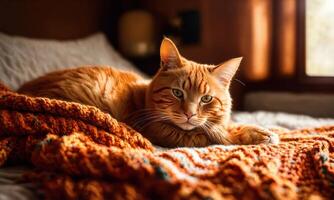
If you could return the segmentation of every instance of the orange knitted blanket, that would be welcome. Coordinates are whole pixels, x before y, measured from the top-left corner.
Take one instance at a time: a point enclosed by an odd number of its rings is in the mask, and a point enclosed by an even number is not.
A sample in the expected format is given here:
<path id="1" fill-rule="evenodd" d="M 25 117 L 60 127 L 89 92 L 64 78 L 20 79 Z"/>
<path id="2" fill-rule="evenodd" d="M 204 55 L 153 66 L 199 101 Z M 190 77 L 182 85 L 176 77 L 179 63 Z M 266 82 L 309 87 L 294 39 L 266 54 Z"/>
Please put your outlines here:
<path id="1" fill-rule="evenodd" d="M 217 145 L 204 148 L 179 148 L 167 150 L 156 150 L 149 141 L 135 131 L 94 107 L 44 98 L 32 98 L 12 92 L 0 84 L 0 161 L 1 165 L 8 163 L 30 163 L 36 168 L 36 172 L 27 175 L 26 179 L 40 184 L 39 187 L 47 199 L 231 199 L 329 199 L 334 197 L 334 126 L 284 132 L 280 132 L 281 141 L 280 145 L 264 145 L 230 146 Z"/>

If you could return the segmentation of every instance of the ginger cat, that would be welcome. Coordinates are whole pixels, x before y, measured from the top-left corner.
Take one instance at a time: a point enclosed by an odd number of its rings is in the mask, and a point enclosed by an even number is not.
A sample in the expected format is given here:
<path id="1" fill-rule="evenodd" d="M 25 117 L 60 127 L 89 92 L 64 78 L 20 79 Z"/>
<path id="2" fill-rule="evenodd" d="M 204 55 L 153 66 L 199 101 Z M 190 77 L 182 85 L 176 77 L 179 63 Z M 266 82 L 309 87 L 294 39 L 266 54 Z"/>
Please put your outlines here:
<path id="1" fill-rule="evenodd" d="M 180 55 L 178 50 L 171 40 L 164 38 L 160 47 L 161 68 L 151 80 L 146 80 L 136 74 L 101 66 L 92 66 L 53 72 L 23 85 L 18 91 L 27 95 L 54 98 L 68 101 L 72 101 L 95 106 L 110 114 L 118 120 L 128 124 L 148 138 L 154 144 L 167 147 L 192 146 L 205 146 L 213 144 L 245 144 L 278 143 L 278 136 L 269 130 L 253 125 L 239 125 L 231 124 L 230 119 L 232 101 L 229 92 L 230 83 L 240 64 L 242 58 L 235 58 L 218 65 L 212 65 L 200 64 L 186 59 Z"/>

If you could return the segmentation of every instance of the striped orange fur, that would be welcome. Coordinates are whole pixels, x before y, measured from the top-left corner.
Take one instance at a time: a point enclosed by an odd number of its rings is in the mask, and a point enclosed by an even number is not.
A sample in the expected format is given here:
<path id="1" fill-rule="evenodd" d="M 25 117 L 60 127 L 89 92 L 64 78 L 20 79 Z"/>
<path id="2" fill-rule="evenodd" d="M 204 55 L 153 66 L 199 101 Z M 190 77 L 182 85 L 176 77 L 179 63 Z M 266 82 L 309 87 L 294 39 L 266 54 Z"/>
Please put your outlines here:
<path id="1" fill-rule="evenodd" d="M 278 137 L 270 131 L 256 126 L 246 125 L 230 125 L 230 117 L 232 102 L 229 90 L 230 83 L 239 66 L 242 58 L 235 58 L 218 65 L 212 65 L 200 64 L 186 59 L 180 55 L 177 48 L 171 40 L 165 38 L 162 42 L 160 50 L 161 62 L 160 70 L 151 80 L 147 80 L 134 73 L 122 71 L 107 67 L 99 66 L 89 66 L 54 72 L 27 83 L 20 88 L 19 92 L 33 96 L 39 96 L 72 101 L 95 106 L 106 112 L 110 113 L 116 119 L 127 123 L 154 143 L 163 146 L 173 147 L 178 146 L 204 146 L 212 144 L 243 144 L 278 143 Z"/>

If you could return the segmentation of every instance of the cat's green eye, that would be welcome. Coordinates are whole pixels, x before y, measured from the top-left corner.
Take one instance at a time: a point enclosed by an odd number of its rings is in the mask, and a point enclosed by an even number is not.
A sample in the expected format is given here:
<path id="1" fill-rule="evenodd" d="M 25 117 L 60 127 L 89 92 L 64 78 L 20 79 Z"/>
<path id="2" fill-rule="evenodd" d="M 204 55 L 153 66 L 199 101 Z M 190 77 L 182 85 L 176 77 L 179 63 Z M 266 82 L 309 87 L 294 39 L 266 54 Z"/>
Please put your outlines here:
<path id="1" fill-rule="evenodd" d="M 177 89 L 172 89 L 172 92 L 175 97 L 179 98 L 183 98 L 183 92 L 181 90 Z"/>
<path id="2" fill-rule="evenodd" d="M 203 97 L 202 95 L 201 101 L 204 103 L 208 103 L 212 101 L 213 97 L 209 95 L 204 95 Z"/>

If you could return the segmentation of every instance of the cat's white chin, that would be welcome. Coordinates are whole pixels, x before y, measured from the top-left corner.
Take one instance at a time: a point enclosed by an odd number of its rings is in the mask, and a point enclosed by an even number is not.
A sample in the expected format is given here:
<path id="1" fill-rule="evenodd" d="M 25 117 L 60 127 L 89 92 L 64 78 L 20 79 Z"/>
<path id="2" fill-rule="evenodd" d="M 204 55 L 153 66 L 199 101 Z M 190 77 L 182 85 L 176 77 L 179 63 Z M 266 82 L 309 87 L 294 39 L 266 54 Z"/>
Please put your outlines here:
<path id="1" fill-rule="evenodd" d="M 177 124 L 177 126 L 184 130 L 188 130 L 186 131 L 193 130 L 195 127 L 196 129 L 196 126 L 190 123 L 186 122 L 187 123 Z"/>

